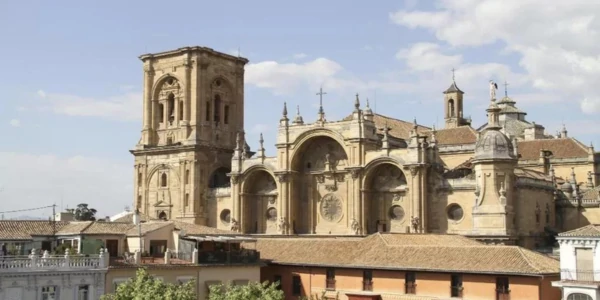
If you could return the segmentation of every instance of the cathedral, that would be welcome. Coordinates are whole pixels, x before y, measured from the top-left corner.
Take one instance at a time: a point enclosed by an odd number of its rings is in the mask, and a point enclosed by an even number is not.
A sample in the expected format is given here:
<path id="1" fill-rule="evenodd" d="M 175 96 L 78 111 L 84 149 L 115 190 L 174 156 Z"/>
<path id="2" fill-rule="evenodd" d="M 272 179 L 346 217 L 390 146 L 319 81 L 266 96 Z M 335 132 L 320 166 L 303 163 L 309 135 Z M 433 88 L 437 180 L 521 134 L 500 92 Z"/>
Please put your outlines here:
<path id="1" fill-rule="evenodd" d="M 177 220 L 250 234 L 281 235 L 363 235 L 379 232 L 460 234 L 489 243 L 516 244 L 531 248 L 546 246 L 554 233 L 600 222 L 600 153 L 568 135 L 565 127 L 555 135 L 547 134 L 543 126 L 527 120 L 526 115 L 506 93 L 501 99 L 496 99 L 494 88 L 490 94 L 486 123 L 476 128 L 463 115 L 463 91 L 453 81 L 440 98 L 445 114 L 445 127 L 436 129 L 372 112 L 368 102 L 357 97 L 348 105 L 348 116 L 341 120 L 328 120 L 321 105 L 315 123 L 305 123 L 298 110 L 289 115 L 287 105 L 283 104 L 276 142 L 276 157 L 266 157 L 261 134 L 260 147 L 252 151 L 244 138 L 244 69 L 247 59 L 196 46 L 141 56 L 144 70 L 143 126 L 139 142 L 131 152 L 135 156 L 134 205 L 140 212 L 153 218 Z"/>

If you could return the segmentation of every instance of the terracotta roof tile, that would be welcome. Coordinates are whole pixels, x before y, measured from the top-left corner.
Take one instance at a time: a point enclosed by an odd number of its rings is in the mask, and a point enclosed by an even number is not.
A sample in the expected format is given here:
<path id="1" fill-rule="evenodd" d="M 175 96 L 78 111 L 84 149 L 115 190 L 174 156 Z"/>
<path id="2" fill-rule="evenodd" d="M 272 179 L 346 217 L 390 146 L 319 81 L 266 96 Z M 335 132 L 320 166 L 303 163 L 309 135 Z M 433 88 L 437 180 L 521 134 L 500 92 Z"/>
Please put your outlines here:
<path id="1" fill-rule="evenodd" d="M 593 225 L 589 225 L 569 231 L 558 234 L 559 237 L 600 237 L 600 225 L 595 225 L 591 224 Z"/>
<path id="2" fill-rule="evenodd" d="M 91 221 L 71 221 L 57 232 L 57 235 L 67 235 L 80 234 L 93 223 L 95 222 Z"/>
<path id="3" fill-rule="evenodd" d="M 45 220 L 2 220 L 0 223 L 0 240 L 31 240 L 33 236 L 49 236 L 53 234 L 54 227 L 53 222 Z M 62 221 L 55 222 L 55 227 L 57 232 L 69 223 Z"/>
<path id="4" fill-rule="evenodd" d="M 291 238 L 258 238 L 257 248 L 261 253 L 261 257 L 274 263 L 369 268 L 455 272 L 472 273 L 517 274 L 524 275 L 557 274 L 559 270 L 559 262 L 546 256 L 515 246 L 492 246 L 484 245 L 461 236 L 450 235 L 386 234 L 375 234 L 360 240 L 338 240 L 326 238 L 319 239 Z"/>
<path id="5" fill-rule="evenodd" d="M 477 132 L 473 128 L 469 126 L 461 126 L 456 128 L 442 129 L 436 130 L 436 140 L 438 145 L 450 145 L 471 144 L 475 144 L 477 136 Z M 428 130 L 427 135 L 429 140 L 431 140 L 432 132 Z"/>
<path id="6" fill-rule="evenodd" d="M 175 221 L 171 221 L 175 226 L 176 229 L 180 230 L 184 230 L 186 235 L 192 236 L 199 235 L 239 235 L 239 233 L 234 232 L 201 225 L 192 224 L 180 221 L 173 220 Z"/>
<path id="7" fill-rule="evenodd" d="M 522 168 L 515 168 L 514 171 L 515 175 L 518 177 L 530 178 L 535 179 L 549 181 L 553 180 L 551 176 L 539 171 Z"/>
<path id="8" fill-rule="evenodd" d="M 540 154 L 540 150 L 550 150 L 553 154 L 553 158 L 561 159 L 562 158 L 569 158 L 588 157 L 588 152 L 587 148 L 573 138 L 559 138 L 557 139 L 544 139 L 521 141 L 518 142 L 518 152 L 520 155 L 522 160 L 531 160 L 538 159 Z"/>
<path id="9" fill-rule="evenodd" d="M 596 200 L 600 201 L 600 186 L 599 186 L 594 187 L 594 188 L 586 190 L 582 195 L 582 200 Z"/>
<path id="10" fill-rule="evenodd" d="M 172 222 L 168 221 L 151 221 L 147 222 L 142 222 L 141 225 L 141 234 L 143 235 L 168 226 L 172 226 L 173 224 Z M 136 236 L 139 234 L 138 227 L 132 224 L 131 224 L 126 232 L 127 236 Z"/>
<path id="11" fill-rule="evenodd" d="M 401 120 L 385 116 L 378 114 L 373 114 L 373 120 L 377 128 L 383 128 L 387 125 L 390 129 L 388 133 L 390 136 L 402 139 L 408 139 L 410 135 L 410 131 L 413 129 L 414 123 Z M 417 133 L 422 134 L 431 129 L 421 125 L 417 125 Z M 349 115 L 343 119 L 345 121 L 352 120 L 353 115 Z"/>
<path id="12" fill-rule="evenodd" d="M 92 234 L 115 235 L 121 235 L 126 233 L 130 228 L 135 225 L 128 223 L 106 222 L 95 222 L 83 231 L 84 234 Z"/>

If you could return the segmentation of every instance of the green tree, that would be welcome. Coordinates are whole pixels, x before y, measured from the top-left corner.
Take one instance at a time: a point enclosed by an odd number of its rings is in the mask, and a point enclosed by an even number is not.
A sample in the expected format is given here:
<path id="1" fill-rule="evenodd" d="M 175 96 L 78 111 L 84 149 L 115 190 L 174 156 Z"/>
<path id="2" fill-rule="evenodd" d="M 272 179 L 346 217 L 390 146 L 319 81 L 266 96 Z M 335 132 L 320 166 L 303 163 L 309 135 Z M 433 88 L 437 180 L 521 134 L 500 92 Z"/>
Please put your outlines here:
<path id="1" fill-rule="evenodd" d="M 269 284 L 266 280 L 264 283 L 254 282 L 249 283 L 246 285 L 212 285 L 209 287 L 210 291 L 208 300 L 284 300 L 284 292 L 278 289 L 279 282 Z"/>
<path id="2" fill-rule="evenodd" d="M 96 220 L 95 215 L 97 212 L 97 210 L 93 208 L 89 208 L 87 203 L 82 203 L 77 205 L 77 207 L 74 211 L 74 219 L 78 221 L 94 221 Z"/>
<path id="3" fill-rule="evenodd" d="M 120 284 L 114 294 L 107 294 L 102 296 L 100 300 L 193 300 L 197 299 L 196 292 L 196 284 L 193 280 L 183 284 L 176 284 L 166 283 L 161 280 L 158 280 L 152 277 L 143 267 L 137 270 L 135 278 L 130 278 L 125 284 Z"/>
<path id="4" fill-rule="evenodd" d="M 299 297 L 299 300 L 321 300 L 330 299 L 339 300 L 339 293 L 340 292 L 336 293 L 335 298 L 327 298 L 325 297 L 326 293 L 326 291 L 322 291 L 321 295 L 316 294 L 316 293 L 312 295 L 309 297 L 304 297 L 306 296 Z"/>

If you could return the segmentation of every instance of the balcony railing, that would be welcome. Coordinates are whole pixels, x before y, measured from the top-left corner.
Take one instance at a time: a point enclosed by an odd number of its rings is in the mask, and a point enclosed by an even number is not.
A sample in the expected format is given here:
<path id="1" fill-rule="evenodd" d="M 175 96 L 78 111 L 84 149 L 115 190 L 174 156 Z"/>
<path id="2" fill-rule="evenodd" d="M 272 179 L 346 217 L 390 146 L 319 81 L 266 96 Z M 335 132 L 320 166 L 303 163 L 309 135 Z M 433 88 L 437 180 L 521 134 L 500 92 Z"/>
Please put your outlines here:
<path id="1" fill-rule="evenodd" d="M 108 265 L 108 257 L 103 253 L 96 255 L 70 255 L 68 252 L 64 255 L 50 255 L 47 251 L 42 255 L 36 254 L 34 249 L 31 254 L 27 256 L 0 256 L 0 272 L 15 272 L 29 270 L 54 270 L 58 269 L 65 270 L 73 270 L 106 268 Z"/>
<path id="2" fill-rule="evenodd" d="M 510 300 L 510 291 L 509 289 L 501 288 L 497 288 L 496 291 L 496 300 Z"/>
<path id="3" fill-rule="evenodd" d="M 331 278 L 327 278 L 329 279 L 326 279 L 326 290 L 335 290 L 336 288 L 336 280 Z"/>
<path id="4" fill-rule="evenodd" d="M 571 281 L 592 282 L 600 282 L 600 271 L 587 270 L 567 269 L 561 269 L 561 281 Z"/>
<path id="5" fill-rule="evenodd" d="M 363 281 L 363 291 L 373 291 L 373 281 L 371 280 L 367 280 L 369 281 Z"/>
<path id="6" fill-rule="evenodd" d="M 246 249 L 239 251 L 198 251 L 198 264 L 245 264 L 258 263 L 260 260 L 260 253 L 255 250 L 251 250 Z"/>
<path id="7" fill-rule="evenodd" d="M 416 294 L 416 284 L 413 282 L 409 282 L 405 283 L 405 294 Z"/>
<path id="8" fill-rule="evenodd" d="M 451 297 L 463 298 L 463 287 L 461 286 L 451 286 Z"/>

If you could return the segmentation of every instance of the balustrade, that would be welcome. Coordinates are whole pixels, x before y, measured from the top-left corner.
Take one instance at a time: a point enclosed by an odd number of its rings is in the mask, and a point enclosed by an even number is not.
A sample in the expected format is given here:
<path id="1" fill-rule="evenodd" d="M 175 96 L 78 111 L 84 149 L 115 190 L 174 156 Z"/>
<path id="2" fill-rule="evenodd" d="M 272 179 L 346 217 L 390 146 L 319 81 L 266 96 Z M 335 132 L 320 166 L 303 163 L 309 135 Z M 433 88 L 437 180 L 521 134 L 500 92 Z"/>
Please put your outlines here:
<path id="1" fill-rule="evenodd" d="M 103 249 L 101 250 L 99 255 L 70 255 L 67 249 L 65 255 L 51 255 L 46 251 L 41 255 L 37 254 L 34 248 L 29 256 L 0 256 L 0 272 L 12 272 L 19 271 L 42 270 L 67 269 L 89 269 L 106 268 L 108 265 L 108 255 L 104 253 Z"/>

